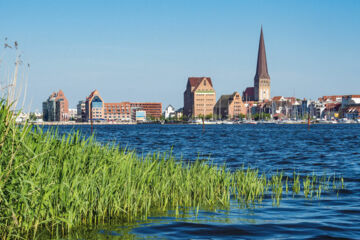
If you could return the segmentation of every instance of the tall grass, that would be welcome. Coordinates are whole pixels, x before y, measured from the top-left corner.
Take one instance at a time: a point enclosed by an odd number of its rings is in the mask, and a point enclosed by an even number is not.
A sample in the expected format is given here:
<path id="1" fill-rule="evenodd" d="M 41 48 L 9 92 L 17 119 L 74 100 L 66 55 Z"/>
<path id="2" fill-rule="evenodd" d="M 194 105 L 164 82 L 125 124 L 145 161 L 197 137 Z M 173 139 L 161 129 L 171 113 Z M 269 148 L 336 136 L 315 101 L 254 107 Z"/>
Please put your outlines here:
<path id="1" fill-rule="evenodd" d="M 153 212 L 173 210 L 178 216 L 182 209 L 193 208 L 196 215 L 200 208 L 229 208 L 231 199 L 238 200 L 240 205 L 249 206 L 260 202 L 265 198 L 272 198 L 275 205 L 279 203 L 284 194 L 283 191 L 285 183 L 285 194 L 301 194 L 305 197 L 320 197 L 322 191 L 336 191 L 344 186 L 343 179 L 310 176 L 302 180 L 298 174 L 294 173 L 293 177 L 283 179 L 283 172 L 267 176 L 256 170 L 240 168 L 234 171 L 227 170 L 225 166 L 218 166 L 199 161 L 188 163 L 175 160 L 171 154 L 155 154 L 139 157 L 134 152 L 123 150 L 115 145 L 100 145 L 91 137 L 86 139 L 77 132 L 61 136 L 55 132 L 44 132 L 27 124 L 16 126 L 14 111 L 19 93 L 16 89 L 18 71 L 21 61 L 17 58 L 15 64 L 15 71 L 6 87 L 0 87 L 0 239 L 15 239 L 38 238 L 43 232 L 55 236 L 64 236 L 77 226 L 94 226 L 112 221 L 121 221 L 128 222 L 138 219 L 145 219 Z"/>
<path id="2" fill-rule="evenodd" d="M 0 233 L 1 239 L 16 238 L 36 238 L 39 232 L 45 231 L 56 236 L 63 236 L 76 226 L 102 224 L 113 220 L 132 221 L 140 218 L 145 219 L 153 211 L 165 211 L 172 209 L 178 214 L 180 208 L 208 208 L 229 207 L 231 199 L 237 199 L 241 204 L 248 205 L 261 202 L 269 194 L 277 205 L 283 195 L 283 189 L 286 188 L 286 193 L 301 194 L 301 177 L 295 173 L 292 178 L 283 179 L 283 172 L 268 176 L 261 174 L 256 170 L 242 168 L 231 172 L 225 168 L 198 161 L 191 163 L 177 161 L 169 154 L 156 154 L 140 157 L 133 152 L 128 152 L 113 145 L 100 145 L 92 138 L 85 139 L 77 132 L 62 137 L 55 132 L 43 132 L 26 124 L 20 127 L 15 125 L 14 116 L 7 101 L 1 100 L 0 105 Z M 314 191 L 320 198 L 321 191 L 334 189 L 324 187 L 330 180 L 322 181 L 314 176 L 303 180 L 303 196 L 310 197 Z M 335 179 L 333 185 L 336 190 L 341 188 L 341 182 Z"/>

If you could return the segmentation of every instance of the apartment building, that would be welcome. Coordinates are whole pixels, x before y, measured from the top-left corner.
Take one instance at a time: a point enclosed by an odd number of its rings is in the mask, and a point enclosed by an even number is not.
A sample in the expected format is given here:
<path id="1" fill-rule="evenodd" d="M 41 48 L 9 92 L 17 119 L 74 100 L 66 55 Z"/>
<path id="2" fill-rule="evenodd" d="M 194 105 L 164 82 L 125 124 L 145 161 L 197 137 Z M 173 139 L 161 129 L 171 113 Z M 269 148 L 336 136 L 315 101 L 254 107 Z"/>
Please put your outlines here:
<path id="1" fill-rule="evenodd" d="M 69 112 L 68 101 L 64 94 L 62 90 L 57 91 L 59 92 L 53 92 L 46 101 L 44 101 L 42 105 L 43 107 L 43 121 L 67 121 L 69 118 Z"/>

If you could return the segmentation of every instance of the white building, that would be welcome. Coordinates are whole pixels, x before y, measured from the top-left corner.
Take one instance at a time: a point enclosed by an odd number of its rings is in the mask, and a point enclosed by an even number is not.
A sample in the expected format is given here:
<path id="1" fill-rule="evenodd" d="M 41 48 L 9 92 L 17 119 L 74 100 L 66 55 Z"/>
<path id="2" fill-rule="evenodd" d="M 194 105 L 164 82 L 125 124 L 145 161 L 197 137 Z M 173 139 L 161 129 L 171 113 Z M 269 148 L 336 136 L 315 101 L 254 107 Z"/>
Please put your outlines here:
<path id="1" fill-rule="evenodd" d="M 15 123 L 21 123 L 27 121 L 29 118 L 29 114 L 25 113 L 22 113 L 22 112 L 18 114 L 15 121 L 17 122 Z"/>
<path id="2" fill-rule="evenodd" d="M 165 119 L 167 119 L 171 117 L 175 116 L 175 109 L 172 105 L 168 105 L 165 109 L 164 115 Z"/>
<path id="3" fill-rule="evenodd" d="M 75 120 L 77 117 L 77 109 L 70 109 L 69 107 L 68 118 L 68 119 L 73 120 Z"/>
<path id="4" fill-rule="evenodd" d="M 342 97 L 342 107 L 345 107 L 351 105 L 356 105 L 360 104 L 360 95 L 346 95 Z"/>

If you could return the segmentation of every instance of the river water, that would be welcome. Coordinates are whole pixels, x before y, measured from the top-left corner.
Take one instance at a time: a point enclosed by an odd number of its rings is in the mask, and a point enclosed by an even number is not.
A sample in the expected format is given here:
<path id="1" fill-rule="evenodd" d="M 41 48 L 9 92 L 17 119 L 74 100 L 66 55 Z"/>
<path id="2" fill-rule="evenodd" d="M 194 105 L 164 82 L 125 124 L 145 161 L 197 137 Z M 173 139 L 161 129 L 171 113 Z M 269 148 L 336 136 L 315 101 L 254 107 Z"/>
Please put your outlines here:
<path id="1" fill-rule="evenodd" d="M 134 223 L 104 226 L 94 229 L 79 230 L 76 238 L 93 239 L 207 239 L 280 239 L 360 239 L 360 124 L 312 125 L 309 131 L 306 125 L 206 125 L 204 132 L 201 125 L 119 125 L 95 126 L 96 140 L 104 143 L 115 142 L 129 149 L 136 149 L 138 154 L 146 154 L 150 152 L 171 152 L 179 159 L 189 160 L 204 159 L 217 164 L 224 164 L 231 169 L 246 167 L 257 168 L 267 173 L 282 170 L 286 173 L 291 173 L 295 170 L 302 174 L 334 174 L 344 177 L 345 187 L 340 193 L 330 192 L 322 195 L 321 199 L 305 199 L 301 197 L 285 196 L 278 206 L 274 206 L 270 198 L 251 208 L 242 208 L 234 201 L 229 209 L 221 209 L 214 211 L 200 209 L 198 215 L 186 212 L 177 219 L 171 211 L 166 214 L 155 214 L 147 220 Z M 79 129 L 85 136 L 90 134 L 90 126 L 58 126 L 60 134 Z"/>

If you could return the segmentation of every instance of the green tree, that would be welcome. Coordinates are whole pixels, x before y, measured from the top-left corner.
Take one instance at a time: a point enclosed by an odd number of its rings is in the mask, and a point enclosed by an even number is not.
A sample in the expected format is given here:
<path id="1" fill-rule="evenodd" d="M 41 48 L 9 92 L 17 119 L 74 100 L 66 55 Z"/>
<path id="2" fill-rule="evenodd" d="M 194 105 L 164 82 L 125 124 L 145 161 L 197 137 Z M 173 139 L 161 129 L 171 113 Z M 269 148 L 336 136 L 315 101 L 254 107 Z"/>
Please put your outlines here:
<path id="1" fill-rule="evenodd" d="M 36 121 L 37 119 L 36 115 L 34 114 L 36 113 L 30 113 L 29 118 L 30 121 Z"/>
<path id="2" fill-rule="evenodd" d="M 209 113 L 211 114 L 206 115 L 205 118 L 207 120 L 209 120 L 213 118 L 213 114 Z"/>
<path id="3" fill-rule="evenodd" d="M 240 120 L 245 119 L 246 115 L 241 113 L 240 112 L 239 117 Z"/>

